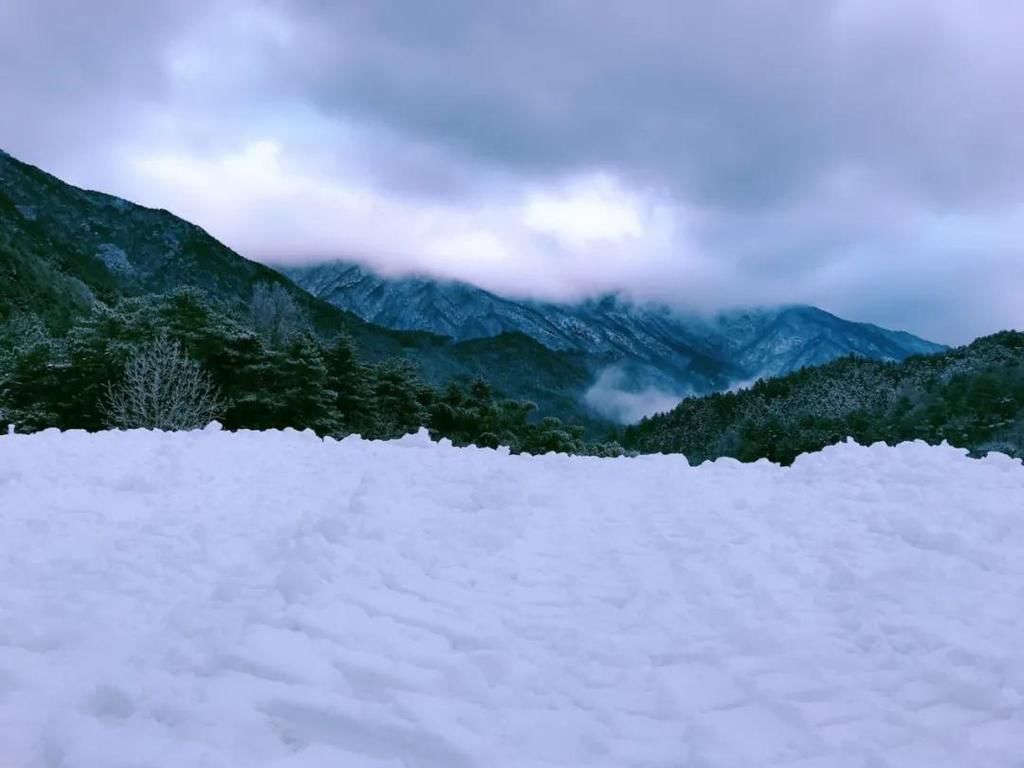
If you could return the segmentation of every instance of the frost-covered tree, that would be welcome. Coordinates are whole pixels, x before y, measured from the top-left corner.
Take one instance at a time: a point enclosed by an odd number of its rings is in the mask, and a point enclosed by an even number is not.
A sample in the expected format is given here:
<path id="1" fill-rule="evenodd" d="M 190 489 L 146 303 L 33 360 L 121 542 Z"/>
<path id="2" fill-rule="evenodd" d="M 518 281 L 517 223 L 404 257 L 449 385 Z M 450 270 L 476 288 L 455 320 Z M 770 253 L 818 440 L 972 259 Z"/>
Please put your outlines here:
<path id="1" fill-rule="evenodd" d="M 0 426 L 4 429 L 11 422 L 21 431 L 31 432 L 61 423 L 61 397 L 66 389 L 66 368 L 63 343 L 51 337 L 39 318 L 33 315 L 16 315 L 0 326 Z"/>
<path id="2" fill-rule="evenodd" d="M 108 387 L 102 406 L 109 426 L 124 428 L 144 428 L 166 430 L 186 430 L 201 427 L 218 417 L 225 408 L 213 383 L 198 362 L 189 358 L 178 344 L 162 335 L 151 343 L 140 348 L 128 360 L 122 381 Z"/>
<path id="3" fill-rule="evenodd" d="M 183 288 L 166 295 L 123 297 L 112 303 L 96 302 L 58 337 L 36 316 L 10 316 L 0 322 L 0 428 L 12 421 L 20 433 L 53 427 L 94 431 L 112 426 L 178 429 L 201 426 L 215 417 L 229 429 L 310 428 L 322 435 L 360 434 L 377 438 L 397 437 L 426 426 L 435 438 L 448 438 L 458 445 L 507 446 L 514 452 L 587 451 L 597 455 L 615 455 L 621 450 L 612 444 L 589 447 L 583 440 L 580 428 L 534 417 L 535 405 L 502 398 L 500 389 L 481 379 L 460 379 L 439 392 L 426 382 L 411 359 L 362 362 L 353 339 L 342 331 L 329 343 L 310 332 L 286 289 L 268 283 L 257 291 L 256 314 L 262 318 L 262 334 L 242 315 L 198 290 Z"/>
<path id="4" fill-rule="evenodd" d="M 757 383 L 742 391 L 687 398 L 670 412 L 652 417 L 624 430 L 625 447 L 643 452 L 683 452 L 693 464 L 725 455 L 749 462 L 763 457 L 788 464 L 799 455 L 851 437 L 862 444 L 920 439 L 933 443 L 945 440 L 978 454 L 993 449 L 1024 457 L 1024 332 L 1003 332 L 937 355 L 913 357 L 899 363 L 851 357 Z"/>
<path id="5" fill-rule="evenodd" d="M 287 346 L 295 338 L 309 331 L 307 319 L 290 294 L 280 284 L 260 283 L 254 288 L 251 301 L 251 309 L 253 326 L 269 345 L 276 348 Z"/>

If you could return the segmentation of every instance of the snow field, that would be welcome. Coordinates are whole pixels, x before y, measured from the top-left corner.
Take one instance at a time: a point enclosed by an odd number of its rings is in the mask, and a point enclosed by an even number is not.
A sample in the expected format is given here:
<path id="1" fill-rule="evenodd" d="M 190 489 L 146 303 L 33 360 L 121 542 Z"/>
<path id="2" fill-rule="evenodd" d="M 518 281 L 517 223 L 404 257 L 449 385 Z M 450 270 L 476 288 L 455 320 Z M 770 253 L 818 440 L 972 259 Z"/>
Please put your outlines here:
<path id="1" fill-rule="evenodd" d="M 723 460 L 692 469 L 678 456 L 607 460 L 557 456 L 529 457 L 433 444 L 422 434 L 394 442 L 320 441 L 308 433 L 76 433 L 0 436 L 0 766 L 61 768 L 274 766 L 281 768 L 544 768 L 564 766 L 879 768 L 1024 766 L 1024 468 L 1002 455 L 973 461 L 951 447 L 842 445 L 800 458 L 791 469 Z"/>

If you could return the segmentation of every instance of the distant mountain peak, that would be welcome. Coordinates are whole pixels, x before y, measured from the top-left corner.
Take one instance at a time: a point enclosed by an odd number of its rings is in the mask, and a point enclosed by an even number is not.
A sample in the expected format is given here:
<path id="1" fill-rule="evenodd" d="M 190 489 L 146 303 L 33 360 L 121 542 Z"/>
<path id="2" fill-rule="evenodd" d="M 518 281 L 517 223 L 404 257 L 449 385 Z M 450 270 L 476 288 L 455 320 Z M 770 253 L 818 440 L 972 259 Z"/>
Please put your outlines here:
<path id="1" fill-rule="evenodd" d="M 814 308 L 765 308 L 723 313 L 713 317 L 681 316 L 665 307 L 637 304 L 612 294 L 569 305 L 506 298 L 467 284 L 416 275 L 389 279 L 357 265 L 342 263 L 284 270 L 298 285 L 265 266 L 243 258 L 199 228 L 163 210 L 142 207 L 116 197 L 75 187 L 6 154 L 0 155 L 0 323 L 13 313 L 28 312 L 44 316 L 53 328 L 66 328 L 96 303 L 193 287 L 244 315 L 255 286 L 268 282 L 282 285 L 309 316 L 312 326 L 327 336 L 347 329 L 368 361 L 399 355 L 415 361 L 432 384 L 484 375 L 505 396 L 538 402 L 540 413 L 599 424 L 595 412 L 607 419 L 630 420 L 688 395 L 723 390 L 747 381 L 852 354 L 892 360 L 941 348 L 910 335 L 846 321 Z"/>
<path id="2" fill-rule="evenodd" d="M 509 299 L 465 283 L 414 276 L 389 278 L 347 261 L 303 267 L 282 268 L 285 273 L 311 293 L 370 322 L 401 330 L 429 331 L 463 341 L 493 337 L 508 332 L 520 332 L 553 350 L 578 352 L 590 356 L 598 369 L 614 369 L 611 379 L 631 393 L 650 392 L 663 399 L 727 389 L 737 383 L 785 373 L 851 354 L 877 359 L 900 360 L 910 355 L 941 351 L 945 348 L 907 334 L 849 321 L 807 304 L 746 308 L 706 316 L 681 314 L 663 305 L 635 303 L 611 293 L 572 304 Z"/>

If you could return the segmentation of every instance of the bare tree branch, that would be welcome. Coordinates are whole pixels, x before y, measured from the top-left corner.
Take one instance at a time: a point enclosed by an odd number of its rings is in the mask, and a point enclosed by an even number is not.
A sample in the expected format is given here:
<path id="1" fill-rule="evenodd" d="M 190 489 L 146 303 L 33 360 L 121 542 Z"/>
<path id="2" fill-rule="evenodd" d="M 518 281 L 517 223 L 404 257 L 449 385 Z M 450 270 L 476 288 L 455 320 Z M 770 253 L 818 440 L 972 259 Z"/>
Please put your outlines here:
<path id="1" fill-rule="evenodd" d="M 302 311 L 288 292 L 280 284 L 261 283 L 254 287 L 251 303 L 251 309 L 254 326 L 271 347 L 284 347 L 296 336 L 308 331 L 308 323 Z"/>
<path id="2" fill-rule="evenodd" d="M 169 430 L 187 430 L 203 427 L 223 412 L 225 406 L 211 380 L 198 363 L 188 357 L 177 343 L 163 336 L 139 349 L 127 363 L 123 379 L 115 385 L 109 385 L 102 406 L 108 424 L 113 427 Z"/>

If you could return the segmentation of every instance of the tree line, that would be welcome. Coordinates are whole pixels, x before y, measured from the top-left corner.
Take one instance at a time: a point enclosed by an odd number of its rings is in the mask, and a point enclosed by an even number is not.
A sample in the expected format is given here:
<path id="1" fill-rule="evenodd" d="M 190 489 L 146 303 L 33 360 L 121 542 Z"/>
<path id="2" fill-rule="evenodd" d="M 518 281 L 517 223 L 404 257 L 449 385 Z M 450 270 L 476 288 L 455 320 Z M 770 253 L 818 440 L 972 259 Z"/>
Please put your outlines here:
<path id="1" fill-rule="evenodd" d="M 584 441 L 584 429 L 552 417 L 539 418 L 532 403 L 502 398 L 485 380 L 453 381 L 439 388 L 426 383 L 413 363 L 398 357 L 374 364 L 363 363 L 351 338 L 342 332 L 329 339 L 314 333 L 293 301 L 279 286 L 257 285 L 245 312 L 215 303 L 203 292 L 187 288 L 167 295 L 123 298 L 110 305 L 98 302 L 65 333 L 53 334 L 39 317 L 31 314 L 12 315 L 0 329 L 0 419 L 26 433 L 47 428 L 97 430 L 122 427 L 188 429 L 216 419 L 227 429 L 310 429 L 322 436 L 358 434 L 371 439 L 390 439 L 427 427 L 435 439 L 447 438 L 457 445 L 508 446 L 513 452 L 544 453 L 550 451 L 598 455 L 620 455 L 623 449 L 614 442 L 594 443 Z"/>
<path id="2" fill-rule="evenodd" d="M 533 403 L 504 398 L 484 379 L 456 380 L 437 388 L 426 382 L 415 365 L 401 356 L 370 365 L 362 360 L 351 338 L 343 332 L 329 338 L 312 331 L 302 312 L 281 287 L 260 284 L 244 310 L 215 302 L 200 290 L 183 289 L 167 295 L 123 298 L 111 304 L 97 303 L 65 332 L 55 333 L 35 314 L 14 314 L 0 325 L 0 424 L 13 423 L 18 430 L 134 428 L 189 429 L 216 419 L 228 429 L 310 429 L 321 435 L 391 439 L 427 427 L 434 439 L 447 438 L 457 445 L 508 446 L 512 452 L 558 452 L 604 456 L 632 453 L 683 453 L 693 464 L 727 455 L 747 462 L 763 458 L 788 465 L 799 455 L 851 437 L 863 444 L 921 439 L 935 444 L 944 440 L 978 454 L 993 450 L 1024 457 L 1024 333 L 1004 332 L 942 354 L 889 363 L 851 357 L 775 379 L 761 380 L 747 390 L 686 399 L 670 412 L 651 417 L 600 442 L 587 442 L 583 427 L 538 415 Z"/>
<path id="3" fill-rule="evenodd" d="M 863 445 L 881 441 L 890 444 L 919 439 L 935 444 L 945 441 L 979 455 L 993 450 L 1024 458 L 1024 333 L 1007 331 L 979 339 L 970 345 L 936 355 L 913 357 L 899 363 L 849 357 L 782 377 L 760 381 L 745 390 L 687 399 L 669 413 L 650 417 L 624 431 L 623 445 L 639 452 L 669 452 L 685 454 L 692 464 L 725 456 L 749 462 L 762 458 L 788 465 L 800 454 L 817 450 L 850 437 Z"/>

